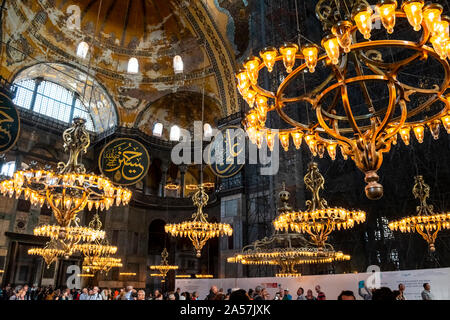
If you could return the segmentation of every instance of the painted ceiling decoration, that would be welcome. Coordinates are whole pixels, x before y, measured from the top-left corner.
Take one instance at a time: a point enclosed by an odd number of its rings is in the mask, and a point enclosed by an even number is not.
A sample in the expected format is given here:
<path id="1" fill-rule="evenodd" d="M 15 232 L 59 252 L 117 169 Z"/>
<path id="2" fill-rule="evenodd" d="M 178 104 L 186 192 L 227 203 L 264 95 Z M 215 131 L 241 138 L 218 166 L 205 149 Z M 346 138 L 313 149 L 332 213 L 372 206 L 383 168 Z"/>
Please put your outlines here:
<path id="1" fill-rule="evenodd" d="M 2 73 L 8 79 L 14 79 L 21 70 L 43 62 L 74 66 L 78 69 L 93 76 L 109 93 L 111 104 L 117 106 L 117 118 L 121 126 L 143 128 L 147 126 L 152 127 L 154 123 L 142 123 L 142 119 L 158 120 L 142 114 L 151 110 L 147 107 L 165 95 L 171 95 L 179 91 L 184 92 L 201 93 L 204 85 L 206 94 L 215 105 L 209 103 L 205 113 L 215 113 L 217 119 L 240 111 L 240 102 L 235 89 L 236 55 L 246 48 L 245 40 L 237 44 L 230 40 L 230 26 L 234 25 L 234 33 L 246 28 L 233 22 L 247 6 L 246 2 L 236 1 L 235 8 L 226 2 L 217 0 L 197 1 L 169 0 L 165 1 L 149 0 L 39 0 L 35 1 L 23 0 L 19 1 L 7 1 L 6 26 L 2 39 L 7 43 L 5 60 L 7 66 Z M 194 103 L 199 99 L 186 99 L 184 104 L 169 109 L 200 110 L 201 106 Z M 132 56 L 139 60 L 139 74 L 127 74 L 127 63 Z M 174 55 L 181 55 L 184 65 L 184 74 L 175 74 L 173 68 Z M 83 41 L 89 45 L 89 53 L 85 59 L 78 57 L 76 53 L 78 44 Z M 96 29 L 98 34 L 93 42 L 93 35 Z M 175 114 L 165 118 L 175 118 Z"/>

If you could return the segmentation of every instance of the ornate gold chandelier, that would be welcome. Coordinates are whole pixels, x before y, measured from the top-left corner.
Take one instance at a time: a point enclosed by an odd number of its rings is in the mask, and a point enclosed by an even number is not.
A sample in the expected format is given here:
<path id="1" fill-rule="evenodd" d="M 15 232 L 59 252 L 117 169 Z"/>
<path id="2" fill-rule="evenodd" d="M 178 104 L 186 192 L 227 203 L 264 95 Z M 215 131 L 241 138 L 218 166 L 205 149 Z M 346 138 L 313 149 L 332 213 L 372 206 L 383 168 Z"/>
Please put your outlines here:
<path id="1" fill-rule="evenodd" d="M 350 260 L 350 256 L 334 250 L 331 244 L 324 243 L 322 248 L 313 247 L 301 234 L 293 232 L 291 233 L 286 230 L 283 232 L 275 231 L 274 235 L 255 241 L 249 245 L 244 247 L 241 252 L 226 260 L 230 263 L 240 263 L 246 265 L 277 265 L 282 269 L 274 275 L 277 277 L 299 277 L 302 275 L 296 269 L 296 265 L 331 263 L 337 261 L 343 261 Z M 278 209 L 279 215 L 293 210 L 288 204 L 290 193 L 285 188 L 284 182 L 283 187 L 279 194 L 281 205 Z"/>
<path id="2" fill-rule="evenodd" d="M 73 246 L 73 250 L 82 253 L 84 257 L 83 262 L 83 268 L 89 272 L 93 272 L 108 273 L 113 267 L 122 267 L 122 262 L 120 258 L 111 257 L 116 253 L 118 249 L 116 246 L 111 246 L 106 237 L 98 238 L 82 243 L 78 243 Z M 97 212 L 89 223 L 89 229 L 104 233 L 106 232 L 101 230 L 102 224 L 99 216 Z"/>
<path id="3" fill-rule="evenodd" d="M 233 230 L 229 224 L 219 223 L 211 223 L 207 221 L 208 215 L 203 212 L 203 208 L 208 204 L 209 197 L 205 191 L 203 185 L 199 185 L 198 191 L 193 195 L 192 199 L 194 204 L 197 208 L 197 212 L 192 215 L 193 221 L 187 221 L 177 224 L 169 224 L 165 225 L 165 232 L 169 233 L 173 236 L 178 237 L 188 237 L 192 242 L 196 251 L 196 256 L 201 257 L 201 251 L 203 247 L 210 238 L 226 235 L 231 237 Z"/>
<path id="4" fill-rule="evenodd" d="M 285 210 L 272 222 L 276 230 L 281 230 L 305 233 L 309 235 L 312 241 L 320 250 L 324 248 L 326 241 L 330 233 L 336 229 L 348 229 L 354 227 L 355 223 L 358 224 L 364 222 L 366 218 L 365 212 L 359 210 L 351 211 L 343 208 L 329 207 L 326 200 L 321 198 L 319 192 L 324 188 L 325 178 L 320 174 L 317 163 L 311 162 L 308 167 L 308 171 L 304 177 L 304 181 L 307 188 L 312 194 L 312 200 L 306 200 L 307 211 L 295 211 Z"/>
<path id="5" fill-rule="evenodd" d="M 410 233 L 417 232 L 426 240 L 429 245 L 430 252 L 435 252 L 435 241 L 439 232 L 444 229 L 450 229 L 450 212 L 439 214 L 434 213 L 433 206 L 426 203 L 429 197 L 430 189 L 428 185 L 424 181 L 421 175 L 415 177 L 415 184 L 413 188 L 413 194 L 416 199 L 419 199 L 420 204 L 417 208 L 417 214 L 414 216 L 404 218 L 400 220 L 389 223 L 389 228 L 394 231 L 399 231 L 403 233 Z"/>
<path id="6" fill-rule="evenodd" d="M 41 256 L 44 260 L 46 264 L 48 269 L 52 263 L 56 262 L 59 257 L 62 257 L 66 255 L 66 251 L 64 247 L 62 247 L 60 242 L 57 240 L 49 240 L 51 241 L 47 242 L 45 247 L 43 248 L 32 248 L 28 250 L 28 254 L 31 255 L 36 255 Z"/>
<path id="7" fill-rule="evenodd" d="M 116 258 L 109 256 L 97 256 L 84 261 L 83 264 L 82 269 L 89 273 L 101 272 L 101 273 L 105 272 L 107 274 L 111 269 L 116 267 L 118 268 L 123 267 L 123 265 L 120 258 Z"/>
<path id="8" fill-rule="evenodd" d="M 151 271 L 152 270 L 158 270 L 160 274 L 151 274 L 151 276 L 165 277 L 170 270 L 177 270 L 179 267 L 175 265 L 169 265 L 168 260 L 168 253 L 166 248 L 165 247 L 161 254 L 161 263 L 158 265 L 154 265 L 150 266 Z"/>
<path id="9" fill-rule="evenodd" d="M 132 194 L 127 188 L 115 187 L 109 179 L 92 174 L 86 174 L 86 170 L 83 164 L 78 162 L 82 153 L 86 153 L 90 143 L 89 135 L 85 128 L 85 119 L 75 118 L 72 127 L 63 132 L 64 150 L 70 152 L 68 163 L 59 162 L 57 166 L 57 171 L 34 169 L 17 171 L 12 179 L 0 182 L 0 192 L 5 195 L 18 198 L 22 195 L 34 205 L 42 206 L 45 202 L 51 208 L 60 227 L 67 227 L 77 214 L 87 206 L 90 210 L 94 208 L 107 211 L 113 205 L 128 205 Z"/>
<path id="10" fill-rule="evenodd" d="M 277 135 L 284 150 L 288 150 L 291 139 L 297 150 L 304 140 L 312 153 L 323 157 L 325 151 L 334 160 L 339 148 L 345 160 L 349 156 L 365 175 L 366 186 L 365 191 L 368 199 L 380 199 L 384 193 L 377 174 L 383 160 L 383 153 L 388 152 L 392 144 L 396 144 L 398 134 L 408 146 L 411 130 L 421 144 L 427 127 L 434 138 L 438 138 L 441 123 L 450 134 L 450 97 L 445 93 L 450 83 L 450 66 L 445 57 L 450 57 L 449 18 L 441 15 L 443 8 L 438 4 L 424 4 L 423 0 L 405 0 L 399 9 L 396 0 L 382 0 L 377 4 L 375 14 L 366 1 L 362 0 L 325 1 L 319 0 L 315 12 L 328 32 L 320 46 L 308 43 L 301 47 L 293 43 L 287 43 L 278 49 L 270 46 L 260 52 L 260 57 L 252 56 L 245 61 L 243 67 L 237 74 L 239 92 L 251 108 L 243 122 L 251 141 L 261 147 L 263 140 L 272 149 Z M 428 88 L 423 87 L 424 80 L 417 85 L 404 82 L 400 71 L 420 61 L 437 64 L 443 76 L 442 80 Z M 397 19 L 406 19 L 416 32 L 421 32 L 418 40 L 396 40 L 391 36 L 386 39 L 375 39 L 371 32 L 374 24 L 380 22 L 389 34 L 393 33 Z M 294 86 L 296 78 L 314 72 L 319 63 L 327 68 L 328 76 L 313 89 L 300 95 L 288 92 L 288 88 Z M 269 76 L 278 61 L 282 61 L 287 75 L 267 82 L 279 82 L 278 88 L 263 88 L 261 79 Z M 265 123 L 273 110 L 290 128 L 269 128 Z M 307 119 L 294 119 L 288 107 L 297 107 L 306 105 Z M 375 84 L 387 86 L 387 103 L 372 97 L 380 92 L 379 87 L 368 87 Z M 357 92 L 364 102 L 355 105 L 349 92 Z M 410 53 L 407 57 L 400 54 L 393 56 L 391 51 L 399 48 Z M 389 49 L 389 54 L 383 55 L 382 51 Z M 308 110 L 316 118 L 310 119 Z M 365 105 L 368 110 L 362 110 L 361 105 Z"/>

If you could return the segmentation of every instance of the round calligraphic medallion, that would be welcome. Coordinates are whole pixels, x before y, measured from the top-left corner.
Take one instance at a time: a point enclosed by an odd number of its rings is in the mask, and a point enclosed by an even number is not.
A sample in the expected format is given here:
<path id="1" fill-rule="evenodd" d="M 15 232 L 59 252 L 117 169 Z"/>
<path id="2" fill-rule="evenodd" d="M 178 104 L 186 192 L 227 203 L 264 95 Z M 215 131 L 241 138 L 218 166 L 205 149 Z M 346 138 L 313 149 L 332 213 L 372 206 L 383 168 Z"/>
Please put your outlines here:
<path id="1" fill-rule="evenodd" d="M 208 164 L 209 166 L 216 176 L 223 178 L 228 178 L 234 176 L 241 170 L 244 165 L 245 159 L 245 132 L 239 126 L 228 126 L 221 129 L 214 137 L 212 142 L 207 146 Z"/>
<path id="2" fill-rule="evenodd" d="M 13 147 L 16 143 L 19 136 L 20 130 L 20 119 L 16 108 L 12 100 L 11 92 L 10 92 L 4 88 L 0 88 L 0 153 L 4 153 Z"/>
<path id="3" fill-rule="evenodd" d="M 133 139 L 127 138 L 118 138 L 107 144 L 102 150 L 99 157 L 99 167 L 102 174 L 112 180 L 115 184 L 124 185 L 131 185 L 136 183 L 143 179 L 147 173 L 150 163 L 150 158 L 146 148 L 139 142 Z"/>

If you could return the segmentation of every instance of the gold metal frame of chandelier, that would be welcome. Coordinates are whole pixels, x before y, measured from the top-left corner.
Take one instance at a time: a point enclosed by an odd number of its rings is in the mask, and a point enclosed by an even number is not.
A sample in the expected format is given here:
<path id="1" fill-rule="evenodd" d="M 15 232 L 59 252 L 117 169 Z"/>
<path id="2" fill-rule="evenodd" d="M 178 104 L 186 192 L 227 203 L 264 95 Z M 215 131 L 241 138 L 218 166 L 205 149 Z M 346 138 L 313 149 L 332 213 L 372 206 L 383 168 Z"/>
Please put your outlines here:
<path id="1" fill-rule="evenodd" d="M 107 211 L 112 205 L 128 204 L 132 194 L 130 190 L 122 187 L 115 187 L 109 179 L 92 174 L 87 174 L 84 165 L 78 161 L 82 153 L 86 153 L 90 143 L 89 134 L 85 129 L 85 119 L 75 118 L 71 127 L 63 132 L 64 150 L 69 152 L 69 159 L 67 163 L 62 162 L 58 163 L 56 172 L 47 169 L 43 170 L 34 168 L 27 170 L 20 170 L 14 173 L 13 178 L 0 182 L 0 194 L 18 198 L 22 195 L 34 205 L 42 206 L 47 202 L 60 226 L 67 227 L 77 214 L 87 206 L 90 210 L 94 208 Z"/>
<path id="2" fill-rule="evenodd" d="M 427 199 L 429 198 L 430 190 L 429 186 L 423 181 L 423 176 L 419 175 L 415 177 L 415 183 L 412 191 L 415 198 L 419 200 L 420 204 L 416 209 L 418 213 L 414 216 L 408 217 L 395 221 L 389 223 L 389 228 L 394 231 L 399 231 L 403 233 L 412 233 L 417 231 L 429 245 L 429 250 L 434 253 L 435 249 L 435 242 L 439 232 L 444 229 L 450 229 L 450 212 L 439 214 L 434 213 L 433 206 L 427 203 Z"/>
<path id="3" fill-rule="evenodd" d="M 85 257 L 104 256 L 109 256 L 115 254 L 118 250 L 117 246 L 110 245 L 107 239 L 105 231 L 101 231 L 102 225 L 98 212 L 97 212 L 89 223 L 88 225 L 89 229 L 96 230 L 96 231 L 105 233 L 105 236 L 102 238 L 96 238 L 91 241 L 87 241 L 83 243 L 78 243 L 74 245 L 73 250 L 76 252 L 81 252 Z"/>
<path id="4" fill-rule="evenodd" d="M 203 185 L 199 185 L 198 191 L 193 195 L 192 199 L 194 204 L 197 208 L 197 211 L 192 216 L 193 220 L 175 224 L 165 224 L 165 232 L 177 237 L 188 237 L 192 242 L 196 251 L 196 256 L 200 258 L 202 249 L 208 240 L 214 237 L 218 237 L 224 235 L 231 236 L 233 231 L 232 227 L 228 224 L 220 223 L 211 223 L 207 221 L 208 215 L 203 212 L 203 208 L 208 204 L 209 197 L 205 191 Z"/>
<path id="5" fill-rule="evenodd" d="M 383 162 L 383 153 L 388 152 L 397 139 L 397 133 L 409 145 L 409 133 L 411 128 L 420 143 L 427 125 L 430 129 L 434 138 L 438 139 L 440 120 L 450 134 L 450 103 L 445 93 L 450 83 L 450 66 L 447 60 L 441 58 L 432 47 L 426 46 L 431 34 L 423 18 L 421 25 L 423 31 L 422 36 L 417 42 L 401 40 L 376 40 L 351 43 L 348 53 L 343 55 L 338 65 L 332 64 L 327 54 L 316 57 L 316 63 L 322 61 L 331 66 L 332 71 L 325 81 L 308 93 L 294 97 L 287 97 L 284 90 L 308 67 L 306 61 L 287 75 L 276 90 L 272 92 L 259 86 L 256 81 L 252 82 L 248 71 L 242 70 L 237 74 L 247 80 L 243 86 L 237 85 L 245 99 L 249 87 L 253 91 L 248 100 L 253 106 L 255 98 L 263 97 L 261 106 L 250 111 L 243 123 L 252 141 L 260 146 L 264 137 L 273 146 L 273 139 L 277 133 L 285 150 L 289 147 L 289 137 L 299 149 L 303 136 L 313 155 L 318 153 L 321 158 L 327 149 L 333 161 L 339 145 L 345 159 L 349 155 L 361 171 L 365 173 L 366 194 L 369 199 L 380 199 L 383 193 L 383 187 L 378 182 L 379 178 L 377 172 Z M 400 70 L 418 60 L 426 60 L 431 58 L 439 62 L 445 75 L 440 85 L 430 89 L 415 87 L 402 82 L 398 77 Z M 317 122 L 310 124 L 303 124 L 291 118 L 283 109 L 286 105 L 302 101 L 310 104 L 317 117 Z M 374 81 L 386 83 L 389 91 L 388 106 L 377 111 L 374 107 L 365 83 Z M 360 84 L 369 112 L 363 115 L 355 115 L 348 96 L 348 87 L 352 84 Z M 387 47 L 398 47 L 416 52 L 409 57 L 392 63 L 382 61 L 381 53 L 376 50 Z M 267 112 L 275 111 L 292 129 L 268 129 L 265 124 Z M 427 95 L 429 99 L 408 111 L 407 104 L 413 94 Z M 265 62 L 255 57 L 247 59 L 254 62 L 251 72 L 254 79 L 262 69 L 267 67 Z M 442 104 L 442 108 L 421 120 L 417 120 L 418 114 L 438 103 Z M 356 76 L 347 77 L 349 57 L 354 61 Z M 341 97 L 345 115 L 335 114 L 339 96 Z M 346 32 L 355 40 L 358 27 L 352 24 Z M 321 100 L 329 94 L 334 94 L 333 103 L 324 105 Z M 285 59 L 284 54 L 275 56 L 270 62 L 274 63 Z M 400 10 L 395 10 L 395 17 L 406 18 L 406 13 Z M 363 75 L 362 63 L 374 74 Z M 297 53 L 293 60 L 305 60 L 305 55 Z M 371 22 L 380 20 L 379 14 L 370 15 Z M 349 127 L 340 128 L 339 121 L 348 121 Z M 268 99 L 275 100 L 273 105 L 266 104 Z M 366 121 L 370 121 L 370 125 L 362 124 Z M 395 116 L 397 110 L 399 115 Z"/>
<path id="6" fill-rule="evenodd" d="M 326 200 L 320 197 L 320 190 L 324 188 L 325 179 L 319 171 L 317 163 L 311 162 L 308 166 L 308 171 L 304 178 L 305 186 L 312 194 L 312 199 L 306 201 L 307 210 L 298 212 L 290 210 L 292 208 L 284 208 L 278 216 L 273 222 L 273 224 L 276 230 L 281 230 L 306 233 L 310 236 L 311 240 L 319 249 L 323 248 L 331 232 L 337 228 L 338 230 L 352 228 L 354 224 L 364 222 L 366 218 L 365 212 L 360 210 L 352 211 L 342 208 L 330 208 Z"/>
<path id="7" fill-rule="evenodd" d="M 169 265 L 168 260 L 168 252 L 166 248 L 165 247 L 161 254 L 161 261 L 160 265 L 153 265 L 149 267 L 152 270 L 157 270 L 161 273 L 158 273 L 163 277 L 165 277 L 170 270 L 177 270 L 179 267 L 175 265 Z"/>
<path id="8" fill-rule="evenodd" d="M 61 257 L 66 256 L 67 253 L 65 249 L 63 244 L 58 241 L 60 240 L 53 240 L 53 239 L 46 243 L 46 244 L 44 248 L 30 248 L 27 253 L 30 255 L 34 255 L 41 256 L 44 260 L 45 264 L 46 262 L 47 269 L 49 269 L 51 264 L 57 261 L 58 258 Z"/>
<path id="9" fill-rule="evenodd" d="M 287 229 L 283 232 L 276 231 L 272 236 L 257 240 L 243 248 L 241 252 L 226 260 L 230 263 L 238 263 L 250 265 L 277 265 L 282 269 L 274 276 L 279 277 L 300 277 L 301 275 L 296 269 L 296 265 L 311 264 L 331 263 L 335 261 L 343 261 L 350 260 L 350 256 L 334 250 L 332 245 L 324 242 L 321 247 L 312 247 L 315 243 L 308 242 L 302 234 L 293 232 L 291 234 Z M 283 182 L 283 187 L 279 194 L 281 204 L 278 210 L 279 214 L 289 213 L 292 209 L 288 203 L 290 196 Z"/>

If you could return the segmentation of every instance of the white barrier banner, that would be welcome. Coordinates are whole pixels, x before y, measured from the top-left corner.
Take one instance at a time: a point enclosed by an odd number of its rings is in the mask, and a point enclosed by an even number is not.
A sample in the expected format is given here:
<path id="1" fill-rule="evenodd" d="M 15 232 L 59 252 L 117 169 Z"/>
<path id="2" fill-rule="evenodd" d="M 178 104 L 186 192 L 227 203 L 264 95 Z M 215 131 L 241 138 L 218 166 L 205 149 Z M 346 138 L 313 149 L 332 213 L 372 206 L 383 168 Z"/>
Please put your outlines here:
<path id="1" fill-rule="evenodd" d="M 424 283 L 429 283 L 431 287 L 431 292 L 436 300 L 450 300 L 450 268 L 441 268 L 437 269 L 428 269 L 371 273 L 373 272 L 363 273 L 342 274 L 330 275 L 312 275 L 302 276 L 298 278 L 278 278 L 274 277 L 260 278 L 234 278 L 212 279 L 176 279 L 176 287 L 180 288 L 182 292 L 187 291 L 191 293 L 196 291 L 202 301 L 208 295 L 210 287 L 214 285 L 223 289 L 224 293 L 229 289 L 241 288 L 246 290 L 253 289 L 258 285 L 266 288 L 270 295 L 270 299 L 274 298 L 277 291 L 288 289 L 293 299 L 297 298 L 297 288 L 302 287 L 306 295 L 308 289 L 312 290 L 314 295 L 317 295 L 314 289 L 316 285 L 320 285 L 322 291 L 325 293 L 327 300 L 336 300 L 340 293 L 344 290 L 352 290 L 359 301 L 363 299 L 358 293 L 360 281 L 365 281 L 366 285 L 370 287 L 371 283 L 375 283 L 374 278 L 378 277 L 378 284 L 382 287 L 388 287 L 392 290 L 398 290 L 398 286 L 401 282 L 406 286 L 405 295 L 406 299 L 411 300 L 422 300 L 421 295 Z M 366 293 L 365 289 L 362 289 L 362 293 Z"/>

